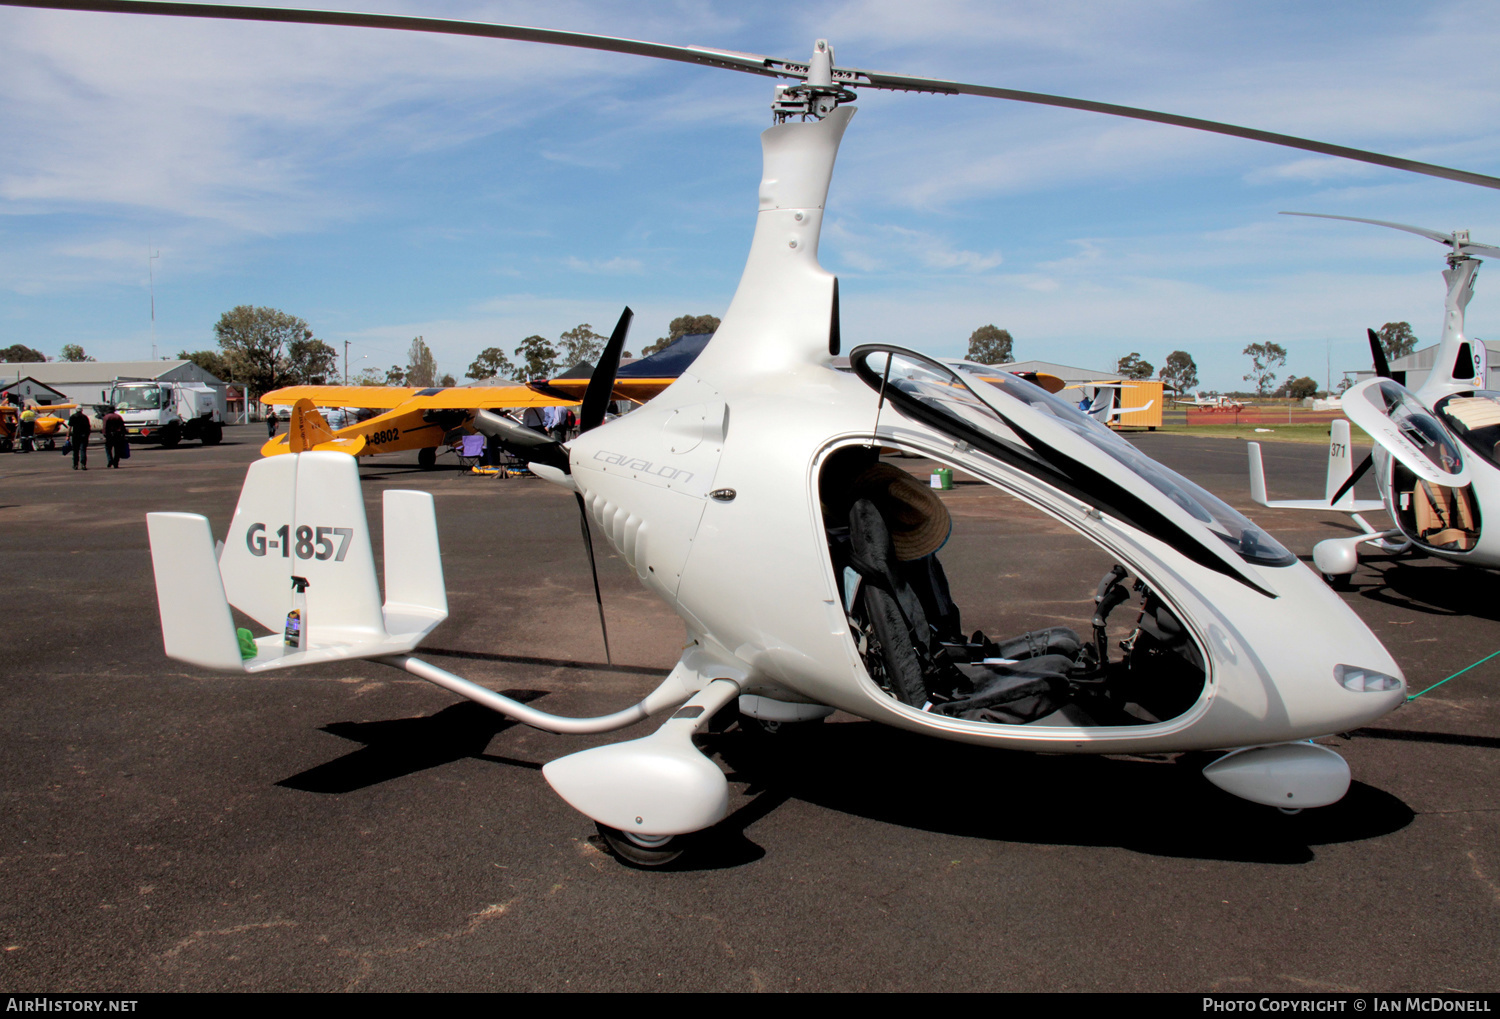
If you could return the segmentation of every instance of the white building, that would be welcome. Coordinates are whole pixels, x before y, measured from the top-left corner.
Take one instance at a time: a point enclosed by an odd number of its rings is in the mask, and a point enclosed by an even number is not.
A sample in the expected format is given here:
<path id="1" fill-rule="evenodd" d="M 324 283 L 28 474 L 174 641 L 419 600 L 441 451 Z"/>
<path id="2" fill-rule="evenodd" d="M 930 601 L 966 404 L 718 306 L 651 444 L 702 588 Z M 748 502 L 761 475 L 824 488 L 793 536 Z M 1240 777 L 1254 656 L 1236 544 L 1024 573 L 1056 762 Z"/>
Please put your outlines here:
<path id="1" fill-rule="evenodd" d="M 147 380 L 163 382 L 199 382 L 227 390 L 228 383 L 215 377 L 191 361 L 183 360 L 137 361 L 120 361 L 0 363 L 0 385 L 28 377 L 66 396 L 67 401 L 87 405 L 107 402 L 110 386 L 117 379 Z"/>
<path id="2" fill-rule="evenodd" d="M 1414 391 L 1419 389 L 1434 366 L 1439 344 L 1433 344 L 1390 362 L 1390 367 L 1394 380 Z M 1483 341 L 1487 350 L 1488 378 L 1481 384 L 1476 379 L 1476 388 L 1491 390 L 1500 389 L 1500 341 Z M 1372 368 L 1343 373 L 1356 384 L 1374 376 Z"/>

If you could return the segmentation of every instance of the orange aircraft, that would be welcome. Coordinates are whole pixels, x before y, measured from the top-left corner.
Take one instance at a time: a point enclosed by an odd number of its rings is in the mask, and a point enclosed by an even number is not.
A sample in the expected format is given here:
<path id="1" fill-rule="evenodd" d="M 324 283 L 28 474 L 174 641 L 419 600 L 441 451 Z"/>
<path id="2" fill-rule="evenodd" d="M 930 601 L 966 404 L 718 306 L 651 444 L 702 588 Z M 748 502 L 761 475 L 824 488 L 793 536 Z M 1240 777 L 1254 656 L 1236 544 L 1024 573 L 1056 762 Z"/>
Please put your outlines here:
<path id="1" fill-rule="evenodd" d="M 586 375 L 500 386 L 415 388 L 405 387 L 304 385 L 279 388 L 260 397 L 263 404 L 279 406 L 306 404 L 293 413 L 288 433 L 271 437 L 260 449 L 264 457 L 309 450 L 346 452 L 357 457 L 418 450 L 421 467 L 433 468 L 439 450 L 473 431 L 476 411 L 579 405 L 590 380 Z M 613 387 L 613 399 L 643 403 L 672 384 L 702 348 L 710 336 L 688 336 L 659 351 L 620 369 Z M 320 406 L 377 409 L 386 412 L 334 431 L 314 408 Z M 628 308 L 615 329 L 628 329 L 630 313 Z"/>

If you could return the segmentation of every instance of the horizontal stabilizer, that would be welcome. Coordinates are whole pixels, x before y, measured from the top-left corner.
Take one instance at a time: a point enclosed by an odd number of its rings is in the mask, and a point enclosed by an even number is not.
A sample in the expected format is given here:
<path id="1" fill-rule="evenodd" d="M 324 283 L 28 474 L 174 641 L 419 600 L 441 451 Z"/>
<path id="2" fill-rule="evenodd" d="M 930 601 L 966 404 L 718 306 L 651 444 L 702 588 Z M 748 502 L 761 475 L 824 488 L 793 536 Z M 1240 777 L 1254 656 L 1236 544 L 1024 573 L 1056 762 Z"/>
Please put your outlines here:
<path id="1" fill-rule="evenodd" d="M 1331 503 L 1326 496 L 1320 500 L 1268 500 L 1261 447 L 1257 442 L 1247 443 L 1252 502 L 1270 508 L 1334 511 L 1348 513 L 1368 512 L 1382 509 L 1384 504 L 1378 500 L 1356 500 L 1350 491 L 1336 503 Z M 1347 451 L 1348 423 L 1341 420 L 1334 422 L 1336 432 L 1338 424 L 1343 426 L 1344 448 L 1342 468 L 1338 465 L 1338 458 L 1331 453 L 1328 480 L 1328 493 L 1335 492 L 1349 474 Z"/>
<path id="2" fill-rule="evenodd" d="M 382 605 L 356 464 L 352 457 L 340 453 L 308 452 L 258 461 L 251 466 L 228 535 L 217 558 L 206 518 L 189 514 L 149 514 L 148 519 L 167 656 L 211 668 L 254 672 L 326 661 L 379 657 L 410 652 L 448 615 L 432 498 L 428 493 L 392 491 L 384 495 L 387 600 Z M 272 632 L 255 640 L 256 654 L 246 661 L 241 656 L 230 612 L 231 604 Z M 305 584 L 300 647 L 287 647 L 284 630 L 293 604 L 294 577 Z"/>

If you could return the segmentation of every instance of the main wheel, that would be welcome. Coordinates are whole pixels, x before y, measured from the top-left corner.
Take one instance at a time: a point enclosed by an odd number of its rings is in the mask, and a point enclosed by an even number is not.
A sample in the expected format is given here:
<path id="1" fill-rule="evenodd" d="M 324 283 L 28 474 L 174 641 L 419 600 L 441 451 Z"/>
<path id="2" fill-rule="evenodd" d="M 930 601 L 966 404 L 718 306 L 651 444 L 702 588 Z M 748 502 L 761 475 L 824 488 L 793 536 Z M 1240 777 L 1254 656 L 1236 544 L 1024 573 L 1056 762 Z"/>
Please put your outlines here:
<path id="1" fill-rule="evenodd" d="M 181 427 L 174 423 L 168 425 L 159 432 L 161 445 L 166 448 L 170 448 L 174 447 L 180 443 L 182 436 Z"/>
<path id="2" fill-rule="evenodd" d="M 596 822 L 597 830 L 612 852 L 623 862 L 632 866 L 643 868 L 661 867 L 676 860 L 683 852 L 681 836 L 647 836 L 623 832 Z"/>
<path id="3" fill-rule="evenodd" d="M 419 466 L 424 469 L 433 469 L 436 463 L 437 451 L 437 447 L 429 447 L 419 450 L 418 460 Z"/>
<path id="4" fill-rule="evenodd" d="M 223 428 L 222 424 L 211 422 L 204 426 L 202 437 L 202 441 L 203 445 L 217 445 L 222 441 L 223 435 Z"/>

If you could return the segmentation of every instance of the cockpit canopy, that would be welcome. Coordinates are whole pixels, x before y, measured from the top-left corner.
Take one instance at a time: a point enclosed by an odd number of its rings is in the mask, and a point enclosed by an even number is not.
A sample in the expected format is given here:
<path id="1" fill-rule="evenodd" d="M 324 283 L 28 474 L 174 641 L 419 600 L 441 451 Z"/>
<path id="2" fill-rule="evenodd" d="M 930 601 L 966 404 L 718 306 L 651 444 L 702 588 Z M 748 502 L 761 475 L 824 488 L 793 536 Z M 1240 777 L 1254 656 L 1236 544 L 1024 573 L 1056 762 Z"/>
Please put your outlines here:
<path id="1" fill-rule="evenodd" d="M 1281 567 L 1295 563 L 1295 557 L 1247 518 L 1204 489 L 1146 456 L 1112 430 L 1036 385 L 1003 372 L 987 372 L 982 379 L 901 348 L 867 344 L 851 352 L 851 364 L 857 375 L 902 411 L 949 436 L 1035 476 L 1112 515 L 1128 521 L 1207 566 L 1248 579 L 1227 567 L 1190 529 L 1211 537 L 1245 562 L 1259 566 Z"/>

